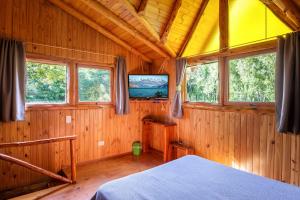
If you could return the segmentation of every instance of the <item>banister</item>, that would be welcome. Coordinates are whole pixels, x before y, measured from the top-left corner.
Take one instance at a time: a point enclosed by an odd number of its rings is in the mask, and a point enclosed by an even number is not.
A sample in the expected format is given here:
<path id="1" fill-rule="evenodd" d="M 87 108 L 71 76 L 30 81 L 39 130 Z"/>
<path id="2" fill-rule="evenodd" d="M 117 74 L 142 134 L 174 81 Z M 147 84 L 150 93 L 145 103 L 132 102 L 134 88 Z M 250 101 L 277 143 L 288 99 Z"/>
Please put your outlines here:
<path id="1" fill-rule="evenodd" d="M 75 135 L 70 135 L 72 136 L 67 136 L 51 138 L 36 140 L 28 141 L 16 142 L 4 143 L 0 143 L 0 148 L 17 147 L 24 146 L 28 146 L 42 144 L 57 142 L 68 140 L 75 140 L 77 136 Z"/>
<path id="2" fill-rule="evenodd" d="M 76 135 L 70 135 L 72 136 L 67 136 L 59 137 L 44 139 L 28 141 L 17 142 L 5 143 L 0 143 L 0 149 L 2 148 L 17 147 L 27 146 L 57 142 L 69 140 L 70 142 L 70 147 L 71 175 L 71 179 L 66 178 L 49 171 L 34 165 L 27 162 L 11 156 L 0 153 L 0 160 L 4 160 L 24 167 L 34 171 L 51 177 L 67 183 L 76 183 L 76 170 L 75 147 L 75 143 L 74 143 L 77 137 Z"/>
<path id="3" fill-rule="evenodd" d="M 69 179 L 44 169 L 36 166 L 25 161 L 15 158 L 11 156 L 0 153 L 0 159 L 3 160 L 19 165 L 34 171 L 48 176 L 67 183 L 72 183 L 72 180 Z"/>

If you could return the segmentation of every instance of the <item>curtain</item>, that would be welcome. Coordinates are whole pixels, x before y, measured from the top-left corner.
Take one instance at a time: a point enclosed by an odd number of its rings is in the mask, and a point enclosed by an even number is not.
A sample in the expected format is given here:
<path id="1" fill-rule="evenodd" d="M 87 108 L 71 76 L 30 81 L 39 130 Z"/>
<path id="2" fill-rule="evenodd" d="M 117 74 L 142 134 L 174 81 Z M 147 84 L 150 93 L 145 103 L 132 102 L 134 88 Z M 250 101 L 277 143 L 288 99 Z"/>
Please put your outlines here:
<path id="1" fill-rule="evenodd" d="M 126 61 L 124 57 L 118 56 L 116 60 L 116 114 L 122 115 L 130 113 L 129 112 L 129 103 L 128 84 L 127 69 L 126 65 Z"/>
<path id="2" fill-rule="evenodd" d="M 276 65 L 276 120 L 277 130 L 280 132 L 289 132 L 300 133 L 300 32 L 293 33 L 287 34 L 285 38 L 282 37 L 278 39 L 278 45 Z"/>
<path id="3" fill-rule="evenodd" d="M 11 121 L 24 120 L 25 116 L 25 52 L 24 47 L 22 42 L 18 41 L 0 38 L 0 121 L 6 122 Z"/>
<path id="4" fill-rule="evenodd" d="M 176 60 L 176 92 L 173 101 L 172 112 L 172 116 L 178 118 L 182 118 L 183 115 L 181 93 L 181 83 L 183 79 L 186 66 L 187 62 L 187 59 L 183 58 L 180 58 Z"/>

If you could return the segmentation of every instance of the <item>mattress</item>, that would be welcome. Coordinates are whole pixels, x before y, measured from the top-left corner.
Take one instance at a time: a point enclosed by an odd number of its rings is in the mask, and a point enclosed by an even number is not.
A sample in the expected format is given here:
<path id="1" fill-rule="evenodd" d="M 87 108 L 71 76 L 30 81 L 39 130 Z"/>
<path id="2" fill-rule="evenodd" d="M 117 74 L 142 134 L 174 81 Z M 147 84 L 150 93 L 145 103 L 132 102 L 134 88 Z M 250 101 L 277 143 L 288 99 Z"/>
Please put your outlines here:
<path id="1" fill-rule="evenodd" d="M 151 169 L 111 181 L 102 185 L 93 197 L 92 200 L 174 200 L 178 199 L 183 200 L 300 200 L 300 188 L 284 183 L 231 168 L 197 156 L 190 155 L 156 167 Z"/>

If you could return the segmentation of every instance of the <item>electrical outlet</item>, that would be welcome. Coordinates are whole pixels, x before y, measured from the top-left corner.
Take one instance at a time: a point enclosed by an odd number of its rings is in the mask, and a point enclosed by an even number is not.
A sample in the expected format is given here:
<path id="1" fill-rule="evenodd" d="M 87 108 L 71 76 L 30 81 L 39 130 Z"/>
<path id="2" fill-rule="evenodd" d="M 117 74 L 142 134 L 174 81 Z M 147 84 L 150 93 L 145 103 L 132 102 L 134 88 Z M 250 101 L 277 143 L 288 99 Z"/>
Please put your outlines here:
<path id="1" fill-rule="evenodd" d="M 104 146 L 104 144 L 105 144 L 103 140 L 99 140 L 101 141 L 98 141 L 98 146 Z"/>
<path id="2" fill-rule="evenodd" d="M 72 123 L 72 117 L 70 116 L 66 116 L 66 123 L 68 124 Z"/>

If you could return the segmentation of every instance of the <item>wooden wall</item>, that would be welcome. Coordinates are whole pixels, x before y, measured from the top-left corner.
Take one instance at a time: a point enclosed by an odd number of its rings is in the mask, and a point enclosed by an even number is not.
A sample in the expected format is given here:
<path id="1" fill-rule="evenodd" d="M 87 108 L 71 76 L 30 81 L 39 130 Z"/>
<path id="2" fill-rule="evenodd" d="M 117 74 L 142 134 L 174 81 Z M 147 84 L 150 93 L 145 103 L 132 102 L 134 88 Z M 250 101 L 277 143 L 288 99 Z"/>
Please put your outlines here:
<path id="1" fill-rule="evenodd" d="M 26 46 L 26 52 L 57 59 L 66 59 L 75 62 L 91 62 L 105 65 L 114 63 L 114 57 L 100 54 L 122 55 L 126 56 L 129 73 L 149 73 L 149 66 L 142 61 L 139 57 L 126 50 L 51 4 L 45 0 L 0 0 L 0 37 L 15 38 L 24 41 Z M 26 122 L 0 123 L 0 142 L 22 141 L 76 134 L 78 138 L 76 144 L 76 160 L 80 163 L 129 152 L 133 141 L 141 139 L 141 119 L 146 115 L 150 114 L 153 106 L 157 110 L 161 109 L 159 105 L 149 102 L 131 102 L 131 114 L 124 116 L 115 116 L 113 106 L 97 107 L 80 107 L 76 106 L 59 109 L 34 109 L 26 111 Z M 55 172 L 69 164 L 68 142 L 62 142 L 49 145 L 42 145 L 29 147 L 11 148 L 0 150 L 2 152 L 27 161 Z M 0 191 L 41 181 L 46 178 L 28 170 L 0 160 Z M 65 116 L 72 116 L 72 124 L 66 124 Z M 97 146 L 99 140 L 104 140 L 105 146 Z M 63 49 L 54 47 L 63 47 L 82 51 Z M 96 52 L 96 54 L 85 52 Z"/>
<path id="2" fill-rule="evenodd" d="M 227 107 L 199 106 L 184 104 L 184 115 L 183 119 L 177 119 L 171 118 L 171 109 L 172 101 L 175 91 L 175 63 L 172 61 L 165 64 L 164 72 L 168 73 L 172 80 L 170 91 L 170 101 L 164 105 L 153 107 L 152 114 L 164 118 L 169 118 L 177 123 L 177 135 L 178 139 L 193 147 L 197 155 L 210 159 L 241 170 L 300 186 L 300 135 L 290 134 L 281 134 L 276 131 L 275 116 L 274 109 L 261 109 L 253 110 L 240 107 L 235 107 L 231 106 Z M 152 146 L 162 151 L 163 147 L 160 138 L 159 130 L 154 129 Z M 158 67 L 151 69 L 156 73 L 160 71 Z M 156 61 L 156 67 L 161 65 L 162 61 Z"/>
<path id="3" fill-rule="evenodd" d="M 196 154 L 204 157 L 227 165 L 239 169 L 259 175 L 264 176 L 300 186 L 300 135 L 288 134 L 280 134 L 275 131 L 275 118 L 274 113 L 267 111 L 250 111 L 230 109 L 223 110 L 202 108 L 196 108 L 185 106 L 184 111 L 184 118 L 178 121 L 178 127 L 179 139 L 185 143 L 195 148 Z"/>
<path id="4" fill-rule="evenodd" d="M 289 134 L 285 135 L 276 133 L 274 112 L 266 112 L 235 110 L 219 110 L 213 109 L 184 107 L 185 117 L 180 120 L 173 119 L 178 123 L 177 133 L 180 139 L 195 148 L 197 154 L 239 169 L 291 183 L 300 185 L 300 136 Z M 173 60 L 161 67 L 162 61 L 156 61 L 155 68 L 151 69 L 151 73 L 170 73 L 170 101 L 162 103 L 144 102 L 131 102 L 131 114 L 122 117 L 114 115 L 114 107 L 95 108 L 77 107 L 62 109 L 34 110 L 26 111 L 26 122 L 0 123 L 0 142 L 20 141 L 66 135 L 77 134 L 78 138 L 76 145 L 77 161 L 81 163 L 114 155 L 130 152 L 132 141 L 141 139 L 141 119 L 145 116 L 150 114 L 165 118 L 170 116 L 171 101 L 175 91 L 175 69 Z M 44 0 L 0 0 L 0 35 L 26 41 L 26 52 L 60 58 L 87 62 L 91 61 L 106 64 L 114 63 L 114 57 L 51 47 L 58 46 L 86 51 L 126 56 L 130 73 L 149 72 L 149 68 L 141 66 L 142 60 L 121 47 Z M 68 145 L 65 141 L 57 144 L 5 149 L 0 151 L 23 159 L 56 172 L 68 163 Z M 0 161 L 0 181 L 0 191 L 7 189 L 40 181 L 43 177 L 15 165 Z M 158 140 L 153 143 L 154 148 L 161 149 L 159 141 L 159 129 L 155 133 Z M 66 124 L 64 118 L 68 115 L 72 116 L 72 124 Z M 105 146 L 97 146 L 98 140 L 104 140 Z M 43 46 L 31 43 L 47 44 L 51 46 Z"/>
<path id="5" fill-rule="evenodd" d="M 296 135 L 291 133 L 283 134 L 276 132 L 276 129 L 274 108 L 252 110 L 248 108 L 230 106 L 224 107 L 184 105 L 184 115 L 183 119 L 177 119 L 171 118 L 171 107 L 173 98 L 175 91 L 175 62 L 172 61 L 165 64 L 164 71 L 169 74 L 172 80 L 170 91 L 170 101 L 163 107 L 152 108 L 152 112 L 154 115 L 166 117 L 167 114 L 171 119 L 177 123 L 177 135 L 178 139 L 195 148 L 196 154 L 232 167 L 252 173 L 300 186 L 300 134 Z M 162 145 L 160 141 L 159 131 L 155 130 L 154 132 L 156 140 L 153 141 L 153 146 L 158 149 L 162 149 Z M 156 61 L 156 66 L 160 66 L 161 61 Z M 159 68 L 155 67 L 154 73 L 158 72 Z"/>
<path id="6" fill-rule="evenodd" d="M 141 102 L 131 102 L 130 106 L 131 110 L 131 114 L 124 116 L 117 116 L 113 107 L 97 108 L 83 108 L 55 110 L 33 110 L 26 112 L 26 121 L 22 122 L 0 123 L 0 142 L 22 141 L 31 140 L 76 134 L 78 138 L 76 142 L 76 158 L 78 163 L 82 163 L 107 157 L 130 152 L 132 142 L 136 140 L 141 140 L 141 122 L 142 118 L 151 112 L 152 103 Z M 9 148 L 0 151 L 3 153 L 17 157 L 52 171 L 56 172 L 70 164 L 69 147 L 69 142 L 58 142 L 60 143 L 38 145 L 29 147 Z M 4 161 L 0 161 L 0 180 L 3 180 L 0 185 L 2 190 L 22 185 L 25 185 L 43 180 L 46 178 L 21 167 L 16 166 Z M 72 116 L 72 124 L 66 124 L 66 116 Z M 105 146 L 98 146 L 98 141 L 105 141 Z"/>

